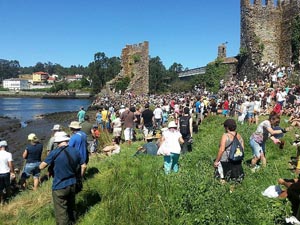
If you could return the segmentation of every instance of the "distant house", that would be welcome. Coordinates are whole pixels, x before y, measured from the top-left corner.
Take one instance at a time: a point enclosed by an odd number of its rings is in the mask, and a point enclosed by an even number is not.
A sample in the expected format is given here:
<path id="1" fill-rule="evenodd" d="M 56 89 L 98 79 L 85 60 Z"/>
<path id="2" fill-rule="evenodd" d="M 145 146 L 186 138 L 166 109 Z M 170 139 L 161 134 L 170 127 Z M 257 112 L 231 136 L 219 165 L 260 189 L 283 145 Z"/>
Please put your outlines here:
<path id="1" fill-rule="evenodd" d="M 37 83 L 44 83 L 48 80 L 49 76 L 49 74 L 45 72 L 36 72 L 32 74 L 32 79 L 34 84 Z"/>
<path id="2" fill-rule="evenodd" d="M 65 77 L 66 81 L 69 82 L 81 80 L 83 77 L 83 75 L 77 74 L 75 75 L 69 75 Z"/>
<path id="3" fill-rule="evenodd" d="M 9 78 L 11 79 L 7 79 L 3 80 L 3 88 L 8 88 L 10 90 L 22 90 L 29 89 L 29 85 L 28 80 L 25 80 L 17 78 Z"/>
<path id="4" fill-rule="evenodd" d="M 53 84 L 56 80 L 56 77 L 54 76 L 50 76 L 47 81 L 48 81 L 49 84 Z"/>
<path id="5" fill-rule="evenodd" d="M 19 79 L 23 80 L 27 80 L 28 82 L 32 84 L 33 82 L 33 75 L 31 74 L 21 74 L 17 77 L 19 77 Z"/>

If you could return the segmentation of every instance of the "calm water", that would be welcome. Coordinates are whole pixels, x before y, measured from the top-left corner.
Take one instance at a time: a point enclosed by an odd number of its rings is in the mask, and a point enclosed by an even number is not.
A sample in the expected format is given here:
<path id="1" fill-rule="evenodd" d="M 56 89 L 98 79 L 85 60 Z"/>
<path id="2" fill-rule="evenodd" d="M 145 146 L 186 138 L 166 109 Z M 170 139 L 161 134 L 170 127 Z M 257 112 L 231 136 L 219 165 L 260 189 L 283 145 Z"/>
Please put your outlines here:
<path id="1" fill-rule="evenodd" d="M 13 118 L 17 118 L 24 122 L 31 120 L 40 115 L 45 114 L 57 112 L 72 111 L 78 111 L 82 105 L 86 110 L 91 103 L 91 99 L 53 99 L 31 98 L 0 98 L 0 116 L 7 116 Z"/>

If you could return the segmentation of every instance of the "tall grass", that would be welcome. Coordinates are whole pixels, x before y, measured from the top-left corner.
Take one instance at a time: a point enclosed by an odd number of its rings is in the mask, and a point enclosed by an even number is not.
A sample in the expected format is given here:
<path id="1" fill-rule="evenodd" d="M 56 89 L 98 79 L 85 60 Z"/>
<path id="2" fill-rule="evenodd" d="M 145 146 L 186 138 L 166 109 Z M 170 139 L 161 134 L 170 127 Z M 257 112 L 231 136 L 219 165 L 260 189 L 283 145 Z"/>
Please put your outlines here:
<path id="1" fill-rule="evenodd" d="M 224 130 L 222 123 L 225 119 L 221 117 L 211 117 L 206 119 L 200 127 L 199 133 L 194 136 L 193 151 L 180 157 L 180 171 L 176 174 L 165 175 L 162 168 L 163 162 L 162 157 L 153 157 L 145 155 L 133 156 L 138 147 L 143 142 L 137 142 L 130 146 L 126 144 L 122 145 L 120 154 L 109 157 L 105 157 L 97 155 L 90 158 L 89 169 L 84 182 L 84 190 L 77 197 L 77 203 L 79 220 L 77 224 L 104 224 L 127 225 L 134 224 L 138 225 L 181 224 L 254 224 L 283 224 L 284 218 L 291 215 L 290 204 L 287 200 L 271 199 L 263 197 L 261 192 L 271 185 L 276 184 L 278 177 L 294 177 L 295 175 L 290 172 L 287 165 L 290 156 L 295 156 L 296 150 L 290 143 L 293 139 L 294 130 L 286 134 L 287 143 L 283 151 L 268 140 L 267 147 L 268 166 L 255 173 L 251 172 L 245 162 L 252 157 L 248 139 L 257 126 L 239 125 L 238 130 L 243 136 L 245 143 L 245 156 L 244 168 L 246 175 L 245 180 L 240 184 L 229 184 L 221 185 L 213 176 L 214 171 L 212 164 L 218 150 L 219 140 Z M 4 207 L 0 214 L 0 220 L 2 224 L 54 224 L 54 217 L 51 199 L 50 181 L 43 183 L 41 188 L 37 192 L 26 191 L 11 200 L 10 204 Z"/>

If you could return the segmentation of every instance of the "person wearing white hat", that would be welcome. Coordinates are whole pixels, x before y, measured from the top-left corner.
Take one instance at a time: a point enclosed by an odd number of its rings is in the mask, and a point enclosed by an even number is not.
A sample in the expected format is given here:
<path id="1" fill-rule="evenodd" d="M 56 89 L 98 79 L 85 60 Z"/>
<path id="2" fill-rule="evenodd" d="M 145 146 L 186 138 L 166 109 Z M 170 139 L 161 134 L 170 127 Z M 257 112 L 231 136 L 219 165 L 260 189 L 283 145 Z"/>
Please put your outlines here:
<path id="1" fill-rule="evenodd" d="M 160 154 L 164 156 L 164 166 L 165 174 L 169 174 L 172 170 L 176 173 L 177 173 L 179 169 L 178 162 L 180 156 L 181 148 L 180 144 L 184 143 L 184 141 L 181 134 L 178 130 L 175 121 L 170 121 L 168 125 L 168 130 L 167 130 L 162 133 L 162 137 L 160 145 L 160 147 L 157 154 L 160 155 Z"/>
<path id="2" fill-rule="evenodd" d="M 41 161 L 42 152 L 43 150 L 43 146 L 39 141 L 38 137 L 33 133 L 32 133 L 28 135 L 28 139 L 29 143 L 26 147 L 22 155 L 25 160 L 26 158 L 26 163 L 22 173 L 21 176 L 20 182 L 23 188 L 27 187 L 26 186 L 26 179 L 28 179 L 32 174 L 34 182 L 33 186 L 33 190 L 37 190 L 38 187 L 40 174 L 39 165 Z"/>
<path id="3" fill-rule="evenodd" d="M 56 148 L 56 144 L 54 143 L 54 139 L 55 133 L 61 131 L 61 126 L 59 124 L 55 124 L 51 130 L 52 132 L 52 134 L 48 142 L 47 147 L 47 151 L 48 153 L 54 149 Z"/>
<path id="4" fill-rule="evenodd" d="M 61 131 L 56 133 L 54 138 L 54 142 L 57 143 L 57 148 L 50 152 L 45 159 L 39 166 L 40 169 L 43 169 L 50 165 L 54 164 L 53 168 L 54 172 L 54 175 L 52 187 L 52 195 L 56 220 L 56 224 L 75 224 L 75 217 L 74 219 L 75 211 L 75 201 L 76 187 L 77 179 L 81 179 L 84 174 L 86 169 L 86 165 L 83 159 L 78 151 L 72 147 L 68 145 L 70 138 L 65 132 Z M 76 171 L 79 166 L 81 168 L 80 172 Z"/>
<path id="5" fill-rule="evenodd" d="M 14 170 L 12 155 L 12 154 L 6 151 L 7 146 L 7 142 L 5 140 L 1 140 L 3 141 L 0 141 L 0 203 L 3 204 L 6 196 L 5 195 L 4 193 L 9 193 L 10 191 L 10 179 L 11 177 L 15 177 Z"/>
<path id="6" fill-rule="evenodd" d="M 88 164 L 89 158 L 88 152 L 87 149 L 87 134 L 82 131 L 81 130 L 82 127 L 78 121 L 72 121 L 69 126 L 70 129 L 72 133 L 69 143 L 69 146 L 73 147 L 78 150 L 85 163 Z"/>

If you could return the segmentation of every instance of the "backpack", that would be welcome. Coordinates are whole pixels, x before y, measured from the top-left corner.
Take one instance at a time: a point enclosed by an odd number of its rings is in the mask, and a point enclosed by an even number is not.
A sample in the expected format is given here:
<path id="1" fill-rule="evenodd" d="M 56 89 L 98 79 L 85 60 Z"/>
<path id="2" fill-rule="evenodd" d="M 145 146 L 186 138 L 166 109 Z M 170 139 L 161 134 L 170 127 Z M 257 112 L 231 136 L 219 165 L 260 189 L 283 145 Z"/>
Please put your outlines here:
<path id="1" fill-rule="evenodd" d="M 180 127 L 180 132 L 184 138 L 185 137 L 188 136 L 190 134 L 190 130 L 189 128 L 190 126 L 189 121 L 191 117 L 189 116 L 181 116 L 179 121 Z"/>
<path id="2" fill-rule="evenodd" d="M 239 162 L 243 160 L 244 156 L 244 150 L 242 146 L 237 137 L 237 132 L 234 136 L 233 141 L 224 149 L 228 149 L 226 148 L 230 147 L 228 155 L 228 160 L 231 162 Z"/>

